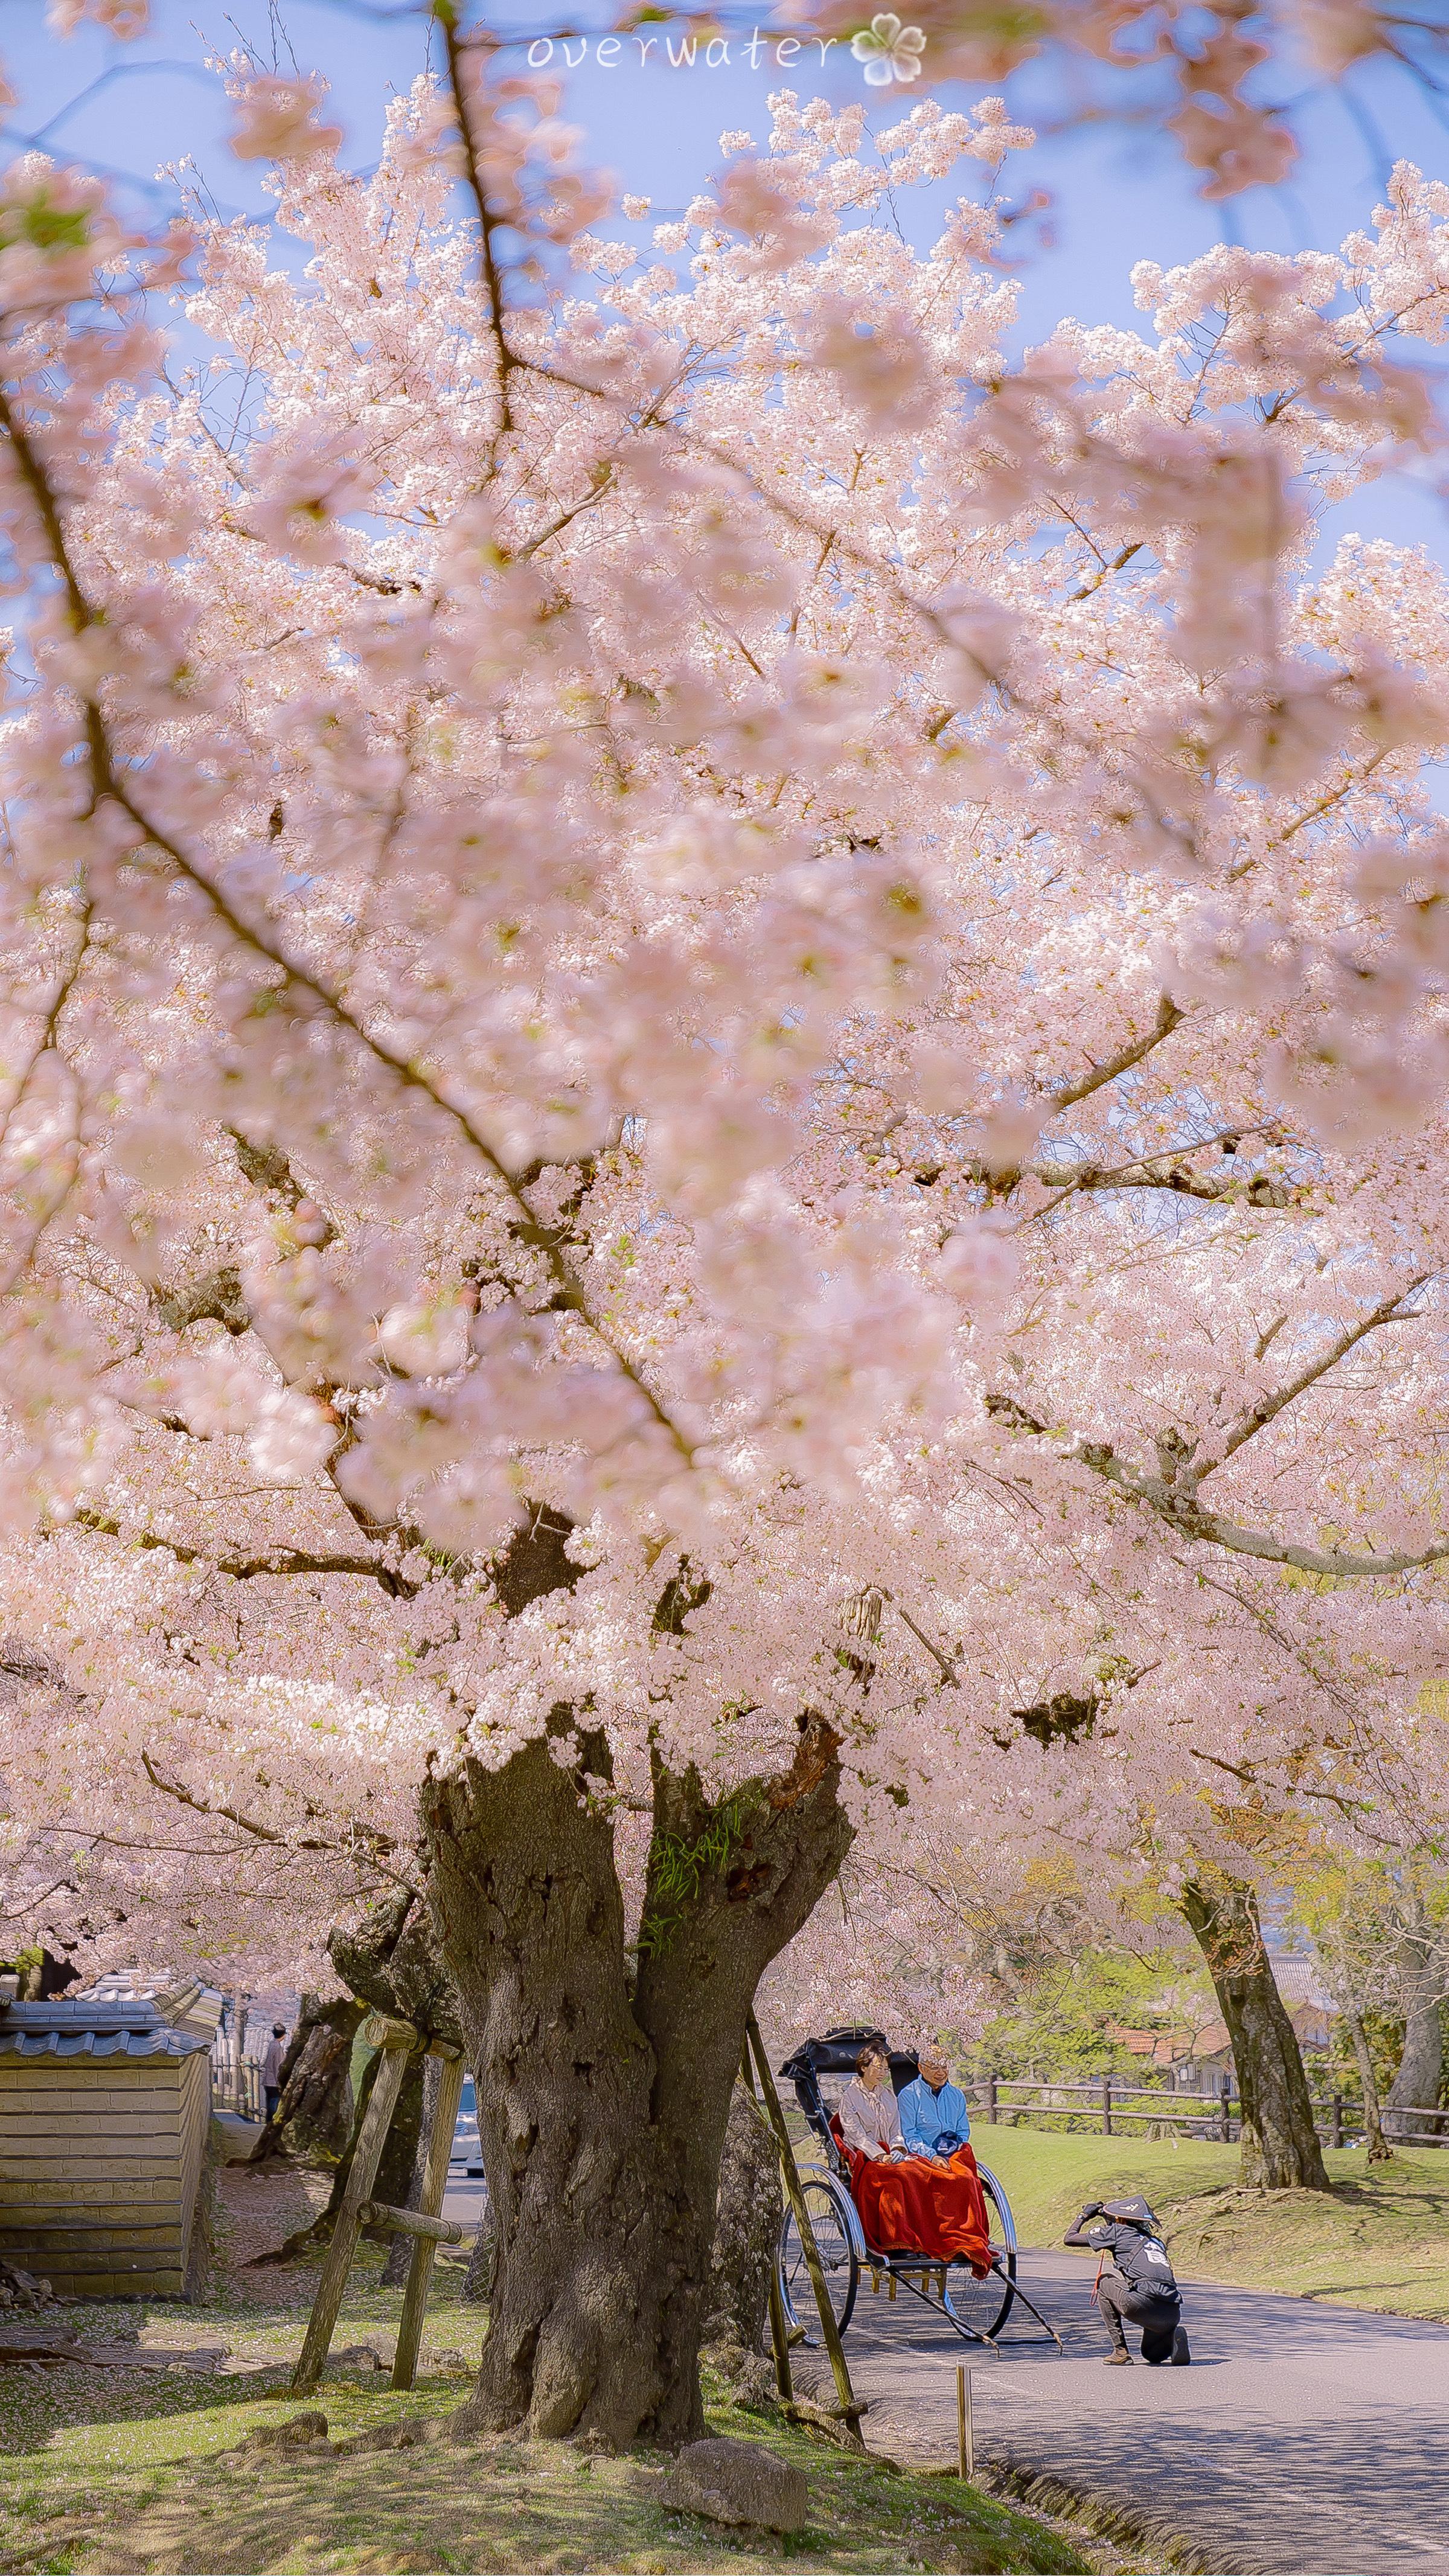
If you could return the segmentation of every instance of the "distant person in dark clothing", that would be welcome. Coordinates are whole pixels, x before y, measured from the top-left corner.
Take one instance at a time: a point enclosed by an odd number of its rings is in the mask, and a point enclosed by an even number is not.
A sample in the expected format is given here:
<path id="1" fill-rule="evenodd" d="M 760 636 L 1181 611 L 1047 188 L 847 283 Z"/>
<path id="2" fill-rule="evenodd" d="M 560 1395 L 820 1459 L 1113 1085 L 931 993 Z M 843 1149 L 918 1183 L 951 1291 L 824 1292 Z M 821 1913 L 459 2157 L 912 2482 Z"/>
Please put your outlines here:
<path id="1" fill-rule="evenodd" d="M 286 2049 L 287 2035 L 283 2023 L 273 2025 L 272 2035 L 263 2058 L 262 2077 L 266 2120 L 270 2123 L 274 2118 L 279 2104 L 281 2069 Z"/>
<path id="2" fill-rule="evenodd" d="M 1095 2297 L 1113 2347 L 1106 2359 L 1109 2366 L 1131 2366 L 1123 2325 L 1140 2327 L 1142 2358 L 1151 2365 L 1187 2366 L 1191 2359 L 1188 2337 L 1181 2321 L 1181 2297 L 1155 2217 L 1143 2199 L 1087 2204 L 1063 2242 L 1094 2251 L 1106 2259 L 1098 2274 Z"/>

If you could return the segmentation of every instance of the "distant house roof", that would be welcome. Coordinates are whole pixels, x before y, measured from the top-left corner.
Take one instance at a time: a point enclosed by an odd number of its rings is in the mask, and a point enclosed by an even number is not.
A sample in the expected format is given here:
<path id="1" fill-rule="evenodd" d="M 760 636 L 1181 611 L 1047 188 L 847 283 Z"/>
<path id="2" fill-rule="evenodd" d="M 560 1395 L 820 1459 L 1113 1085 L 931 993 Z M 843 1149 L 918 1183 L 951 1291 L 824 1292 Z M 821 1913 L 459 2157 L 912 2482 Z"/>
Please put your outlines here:
<path id="1" fill-rule="evenodd" d="M 209 2036 L 173 2027 L 148 1998 L 102 2000 L 92 1997 L 75 2000 L 59 1997 L 42 2002 L 0 2004 L 0 2054 L 31 2058 L 46 2054 L 62 2058 L 81 2056 L 181 2057 L 210 2047 Z"/>
<path id="2" fill-rule="evenodd" d="M 1170 2066 L 1193 2055 L 1194 2033 L 1186 2028 L 1163 2030 L 1114 2025 L 1108 2025 L 1104 2036 L 1131 2055 L 1149 2058 L 1153 2064 Z"/>
<path id="3" fill-rule="evenodd" d="M 1155 2065 L 1170 2066 L 1209 2060 L 1228 2051 L 1230 2047 L 1229 2033 L 1219 2019 L 1195 2028 L 1182 2027 L 1163 2031 L 1108 2025 L 1104 2036 L 1131 2054 L 1150 2058 Z"/>

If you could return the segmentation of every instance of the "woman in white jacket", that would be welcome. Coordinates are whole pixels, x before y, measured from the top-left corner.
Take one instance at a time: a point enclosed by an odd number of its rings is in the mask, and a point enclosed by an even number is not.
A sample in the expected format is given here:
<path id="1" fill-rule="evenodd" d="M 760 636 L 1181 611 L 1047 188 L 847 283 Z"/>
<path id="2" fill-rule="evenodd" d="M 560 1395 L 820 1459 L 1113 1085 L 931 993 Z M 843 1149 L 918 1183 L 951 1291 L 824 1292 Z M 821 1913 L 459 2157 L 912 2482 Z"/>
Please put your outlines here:
<path id="1" fill-rule="evenodd" d="M 844 2090 L 837 2110 L 845 2145 L 873 2162 L 910 2154 L 903 2138 L 896 2095 L 891 2082 L 887 2054 L 878 2042 L 871 2041 L 859 2052 L 856 2075 Z"/>

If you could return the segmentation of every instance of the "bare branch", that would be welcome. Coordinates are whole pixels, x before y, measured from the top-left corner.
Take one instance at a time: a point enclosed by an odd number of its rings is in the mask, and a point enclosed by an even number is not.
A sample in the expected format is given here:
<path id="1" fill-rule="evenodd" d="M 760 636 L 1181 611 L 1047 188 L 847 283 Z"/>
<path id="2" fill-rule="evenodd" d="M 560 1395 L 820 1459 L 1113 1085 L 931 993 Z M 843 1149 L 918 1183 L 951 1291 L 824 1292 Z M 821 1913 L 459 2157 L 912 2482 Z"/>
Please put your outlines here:
<path id="1" fill-rule="evenodd" d="M 904 1624 L 925 1648 L 937 1665 L 944 1679 L 954 1687 L 959 1686 L 960 1676 L 956 1667 L 898 1599 L 887 1590 L 882 1589 L 882 1597 L 891 1603 Z"/>
<path id="2" fill-rule="evenodd" d="M 1329 1348 L 1288 1383 L 1260 1399 L 1240 1414 L 1224 1441 L 1220 1454 L 1190 1468 L 1182 1480 L 1194 1493 L 1200 1483 L 1309 1388 L 1323 1378 L 1334 1365 L 1373 1332 L 1393 1324 L 1417 1320 L 1420 1310 L 1405 1311 L 1404 1301 L 1425 1285 L 1431 1274 L 1420 1274 L 1380 1303 L 1372 1312 L 1344 1331 Z"/>
<path id="3" fill-rule="evenodd" d="M 345 1575 L 374 1579 L 389 1597 L 413 1599 L 421 1587 L 375 1556 L 277 1546 L 250 1556 L 228 1555 L 147 1531 L 126 1531 L 118 1521 L 84 1505 L 73 1515 L 75 1522 L 101 1535 L 112 1536 L 140 1549 L 167 1553 L 183 1564 L 199 1564 L 235 1580 L 246 1581 L 260 1576 Z"/>
<path id="4" fill-rule="evenodd" d="M 1067 1196 L 1084 1191 L 1122 1189 L 1158 1189 L 1216 1204 L 1240 1200 L 1257 1207 L 1285 1208 L 1294 1203 L 1295 1190 L 1286 1180 L 1268 1173 L 1253 1173 L 1246 1178 L 1234 1172 L 1204 1173 L 1193 1170 L 1181 1157 L 1228 1142 L 1225 1134 L 1165 1150 L 1164 1154 L 1138 1158 L 1120 1166 L 1104 1167 L 1088 1161 L 1038 1161 L 1024 1168 L 1033 1178 L 1058 1194 L 1047 1206 L 1033 1212 L 1034 1218 L 1048 1214 Z M 1233 1131 L 1235 1142 L 1242 1131 Z"/>
<path id="5" fill-rule="evenodd" d="M 315 1852 L 346 1851 L 347 1845 L 321 1838 L 294 1838 L 275 1832 L 238 1809 L 219 1801 L 211 1802 L 197 1796 L 159 1771 L 148 1752 L 142 1748 L 141 1760 L 148 1777 L 156 1789 L 192 1811 L 209 1818 L 222 1817 L 258 1840 L 279 1848 Z M 385 1837 L 376 1838 L 387 1846 Z"/>
<path id="6" fill-rule="evenodd" d="M 1088 1074 L 1075 1083 L 1062 1086 L 1048 1096 L 1053 1112 L 1059 1112 L 1095 1092 L 1138 1064 L 1180 1025 L 1185 1014 L 1165 993 L 1160 999 L 1156 1019 L 1150 1032 L 1142 1039 L 1130 1042 L 1104 1063 L 1091 1068 Z"/>
<path id="7" fill-rule="evenodd" d="M 1380 1555 L 1308 1548 L 1270 1534 L 1251 1530 L 1202 1508 L 1191 1491 L 1184 1491 L 1174 1475 L 1150 1475 L 1118 1457 L 1111 1444 L 1066 1438 L 1058 1453 L 1065 1463 L 1080 1464 L 1115 1487 L 1128 1500 L 1148 1510 L 1184 1538 L 1312 1574 L 1336 1579 L 1385 1578 L 1422 1569 L 1449 1558 L 1449 1540 L 1420 1551 Z M 1053 1436 L 1050 1427 L 1009 1396 L 994 1393 L 986 1398 L 986 1411 L 1021 1432 L 1044 1438 Z"/>

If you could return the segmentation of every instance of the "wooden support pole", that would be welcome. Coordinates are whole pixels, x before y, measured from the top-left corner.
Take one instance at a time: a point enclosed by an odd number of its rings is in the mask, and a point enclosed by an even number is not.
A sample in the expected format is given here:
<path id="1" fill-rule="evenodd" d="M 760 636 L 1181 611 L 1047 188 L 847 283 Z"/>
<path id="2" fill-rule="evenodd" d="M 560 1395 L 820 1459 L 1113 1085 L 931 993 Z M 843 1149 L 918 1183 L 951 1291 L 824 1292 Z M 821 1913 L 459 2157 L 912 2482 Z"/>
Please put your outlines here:
<path id="1" fill-rule="evenodd" d="M 413 2386 L 431 2280 L 436 2241 L 461 2242 L 462 2230 L 439 2219 L 466 2067 L 461 2054 L 443 2059 L 420 2196 L 419 2211 L 394 2220 L 415 2236 L 404 2294 L 391 2382 L 394 2389 L 405 2390 Z"/>
<path id="2" fill-rule="evenodd" d="M 769 2281 L 769 2320 L 778 2395 L 785 2404 L 793 2403 L 793 2387 L 788 2338 L 778 2274 L 778 2264 L 772 2263 Z"/>
<path id="3" fill-rule="evenodd" d="M 375 2013 L 363 2025 L 359 2037 L 382 2052 L 359 2132 L 349 2174 L 318 2284 L 303 2346 L 290 2383 L 293 2394 L 315 2387 L 325 2363 L 357 2245 L 364 2204 L 369 2201 L 411 2053 L 419 2040 L 413 2026 Z"/>
<path id="4" fill-rule="evenodd" d="M 359 2212 L 360 2227 L 385 2228 L 433 2243 L 462 2244 L 465 2230 L 458 2223 L 385 2203 L 369 2200 Z"/>
<path id="5" fill-rule="evenodd" d="M 841 2340 L 807 2210 L 793 2150 L 753 2010 L 747 2019 L 747 2035 L 768 2117 L 775 2136 L 787 2193 L 794 2215 L 819 2314 L 823 2339 L 830 2357 L 839 2403 L 839 2412 L 856 2441 L 860 2441 L 858 2419 L 865 2406 L 855 2399 Z"/>
<path id="6" fill-rule="evenodd" d="M 959 2473 L 963 2480 L 974 2479 L 974 2421 L 971 2374 L 964 2366 L 957 2365 L 957 2398 Z"/>
<path id="7" fill-rule="evenodd" d="M 777 2385 L 777 2393 L 785 2404 L 794 2403 L 789 2340 L 780 2288 L 778 2261 L 772 2261 L 769 2278 L 768 2309 L 772 2349 Z M 748 2039 L 742 2052 L 741 2079 L 752 2101 L 757 2101 Z"/>

